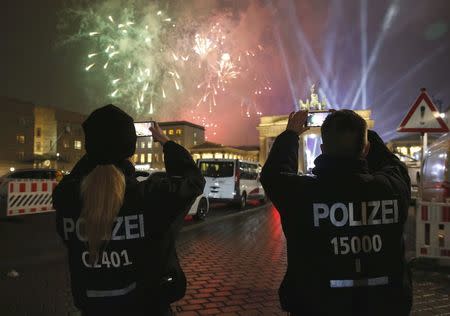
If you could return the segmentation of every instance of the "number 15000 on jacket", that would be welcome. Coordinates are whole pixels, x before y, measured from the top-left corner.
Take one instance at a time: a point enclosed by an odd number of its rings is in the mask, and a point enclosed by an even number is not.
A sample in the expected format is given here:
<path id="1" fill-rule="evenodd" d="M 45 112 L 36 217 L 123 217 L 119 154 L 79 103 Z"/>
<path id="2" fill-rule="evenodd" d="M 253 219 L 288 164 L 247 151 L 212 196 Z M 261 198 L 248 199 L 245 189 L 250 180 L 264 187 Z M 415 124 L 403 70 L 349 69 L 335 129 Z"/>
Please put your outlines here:
<path id="1" fill-rule="evenodd" d="M 315 167 L 311 176 L 297 176 L 299 138 L 294 132 L 286 131 L 276 138 L 262 173 L 261 180 L 265 190 L 280 214 L 283 230 L 287 241 L 288 267 L 279 291 L 281 304 L 285 310 L 302 315 L 407 315 L 411 307 L 412 296 L 410 275 L 404 257 L 403 227 L 407 217 L 410 197 L 410 180 L 405 166 L 394 154 L 389 151 L 376 133 L 369 130 L 370 151 L 366 159 L 344 159 L 322 154 L 315 161 Z"/>

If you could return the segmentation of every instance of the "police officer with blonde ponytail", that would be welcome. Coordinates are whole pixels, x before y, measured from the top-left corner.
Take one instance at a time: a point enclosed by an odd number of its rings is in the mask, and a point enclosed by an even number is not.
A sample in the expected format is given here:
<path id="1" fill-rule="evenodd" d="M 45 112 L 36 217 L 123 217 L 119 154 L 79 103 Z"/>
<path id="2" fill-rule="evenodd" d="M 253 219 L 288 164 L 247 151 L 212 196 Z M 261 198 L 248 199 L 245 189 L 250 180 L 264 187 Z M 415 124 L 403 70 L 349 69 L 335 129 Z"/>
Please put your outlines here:
<path id="1" fill-rule="evenodd" d="M 76 165 L 70 174 L 63 179 L 55 189 L 53 199 L 56 211 L 57 231 L 67 246 L 72 290 L 75 305 L 87 316 L 118 315 L 171 315 L 169 304 L 185 296 L 186 280 L 179 264 L 175 249 L 175 238 L 180 220 L 185 216 L 196 197 L 204 191 L 204 179 L 188 151 L 165 136 L 157 124 L 151 128 L 154 141 L 159 142 L 163 147 L 167 177 L 152 177 L 142 182 L 137 182 L 134 167 L 130 160 L 136 149 L 136 133 L 132 117 L 111 104 L 93 111 L 83 124 L 86 154 Z"/>

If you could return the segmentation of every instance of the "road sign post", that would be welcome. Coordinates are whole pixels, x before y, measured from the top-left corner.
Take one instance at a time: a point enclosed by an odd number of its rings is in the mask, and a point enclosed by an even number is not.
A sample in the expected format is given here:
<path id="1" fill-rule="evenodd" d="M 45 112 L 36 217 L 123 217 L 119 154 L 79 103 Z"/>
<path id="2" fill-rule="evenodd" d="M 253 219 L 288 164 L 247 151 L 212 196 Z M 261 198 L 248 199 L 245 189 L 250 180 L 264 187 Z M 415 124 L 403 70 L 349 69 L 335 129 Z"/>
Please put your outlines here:
<path id="1" fill-rule="evenodd" d="M 422 149 L 422 155 L 421 164 L 423 167 L 423 163 L 427 151 L 428 141 L 428 133 L 444 133 L 449 132 L 449 128 L 441 117 L 439 112 L 424 88 L 422 88 L 418 97 L 413 104 L 397 130 L 399 132 L 413 132 L 420 133 L 423 144 Z M 436 247 L 423 240 L 424 232 L 426 231 L 426 227 L 430 227 L 430 221 L 435 220 L 438 216 L 439 212 L 436 208 L 430 209 L 430 214 L 428 214 L 428 207 L 421 199 L 421 187 L 419 184 L 419 197 L 416 206 L 419 207 L 416 211 L 416 256 L 439 256 L 447 255 L 447 250 L 438 254 Z M 438 225 L 431 225 L 435 228 Z M 450 257 L 450 249 L 448 254 Z"/>
<path id="2" fill-rule="evenodd" d="M 425 156 L 426 150 L 427 152 L 428 138 L 428 133 L 422 133 L 421 136 L 423 145 L 422 148 L 422 159 L 420 160 L 423 160 Z"/>

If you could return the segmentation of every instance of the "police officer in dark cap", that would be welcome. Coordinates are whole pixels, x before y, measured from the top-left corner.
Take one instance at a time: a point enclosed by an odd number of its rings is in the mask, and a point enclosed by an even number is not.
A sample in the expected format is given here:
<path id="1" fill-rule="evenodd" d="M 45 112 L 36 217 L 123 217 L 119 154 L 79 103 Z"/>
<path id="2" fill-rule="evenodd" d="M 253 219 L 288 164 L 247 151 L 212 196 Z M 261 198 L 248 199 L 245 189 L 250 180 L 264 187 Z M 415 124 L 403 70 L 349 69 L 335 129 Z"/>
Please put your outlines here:
<path id="1" fill-rule="evenodd" d="M 281 215 L 282 226 L 287 242 L 288 268 L 279 290 L 279 297 L 283 309 L 295 315 L 409 315 L 412 303 L 412 293 L 411 276 L 405 260 L 403 234 L 404 224 L 407 218 L 410 196 L 410 181 L 406 167 L 384 144 L 380 137 L 373 131 L 368 131 L 366 121 L 352 110 L 339 110 L 331 113 L 321 126 L 322 144 L 322 154 L 316 158 L 312 176 L 297 176 L 298 166 L 299 137 L 309 129 L 305 125 L 308 112 L 302 111 L 290 115 L 286 131 L 279 135 L 275 141 L 261 175 L 261 181 L 266 192 Z"/>
<path id="2" fill-rule="evenodd" d="M 122 110 L 112 105 L 108 105 L 93 111 L 83 124 L 86 154 L 76 165 L 70 174 L 63 179 L 54 190 L 53 201 L 56 210 L 57 230 L 67 247 L 73 297 L 76 306 L 86 315 L 170 315 L 170 303 L 183 297 L 186 289 L 186 280 L 179 264 L 174 245 L 175 231 L 174 223 L 185 216 L 195 198 L 203 192 L 204 179 L 188 151 L 165 136 L 157 123 L 151 129 L 154 140 L 163 146 L 167 177 L 152 177 L 142 182 L 137 182 L 134 167 L 130 160 L 135 151 L 136 133 L 132 118 Z"/>

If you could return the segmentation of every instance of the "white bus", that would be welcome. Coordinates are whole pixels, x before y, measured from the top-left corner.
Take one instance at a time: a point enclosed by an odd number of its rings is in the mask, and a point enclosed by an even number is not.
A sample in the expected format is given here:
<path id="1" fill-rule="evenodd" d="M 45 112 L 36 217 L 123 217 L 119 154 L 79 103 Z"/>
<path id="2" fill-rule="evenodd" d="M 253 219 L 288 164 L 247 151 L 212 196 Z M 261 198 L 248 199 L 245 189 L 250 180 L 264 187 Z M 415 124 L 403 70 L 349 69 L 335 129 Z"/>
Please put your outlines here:
<path id="1" fill-rule="evenodd" d="M 242 209 L 246 206 L 248 200 L 258 200 L 264 203 L 267 200 L 259 178 L 261 168 L 256 162 L 243 161 L 235 159 L 198 159 L 198 165 L 206 181 L 204 194 L 212 202 L 229 202 L 234 203 Z"/>

